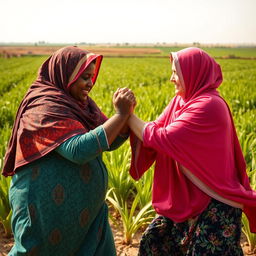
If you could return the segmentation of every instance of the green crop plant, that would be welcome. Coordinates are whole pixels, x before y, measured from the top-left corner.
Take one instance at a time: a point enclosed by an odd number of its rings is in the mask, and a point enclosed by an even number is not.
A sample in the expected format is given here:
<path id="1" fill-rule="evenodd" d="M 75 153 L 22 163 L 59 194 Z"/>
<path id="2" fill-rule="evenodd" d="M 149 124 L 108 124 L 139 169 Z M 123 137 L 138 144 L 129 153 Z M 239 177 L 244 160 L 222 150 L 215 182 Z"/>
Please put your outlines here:
<path id="1" fill-rule="evenodd" d="M 242 214 L 242 223 L 243 225 L 242 230 L 246 237 L 249 244 L 250 250 L 252 252 L 256 252 L 256 235 L 255 233 L 251 233 L 250 230 L 249 226 L 249 222 L 245 214 Z M 252 187 L 256 190 L 256 169 L 255 166 L 253 171 L 250 171 L 250 178 Z M 255 162 L 255 157 L 254 160 Z"/>
<path id="2" fill-rule="evenodd" d="M 145 205 L 141 208 L 137 207 L 139 206 L 140 194 L 138 193 L 133 200 L 129 206 L 127 201 L 123 201 L 123 203 L 118 200 L 118 197 L 115 192 L 113 192 L 113 196 L 109 197 L 110 196 L 107 196 L 107 200 L 111 203 L 121 216 L 123 228 L 123 232 L 124 236 L 123 241 L 126 244 L 131 244 L 134 234 L 142 227 L 148 225 L 153 218 L 154 212 L 151 205 L 151 200 Z"/>
<path id="3" fill-rule="evenodd" d="M 6 237 L 10 237 L 12 233 L 11 226 L 11 218 L 12 214 L 8 198 L 8 194 L 10 183 L 10 178 L 6 178 L 2 176 L 0 176 L 0 224 L 2 224 L 4 228 L 5 234 Z"/>
<path id="4" fill-rule="evenodd" d="M 249 176 L 250 180 L 251 187 L 255 190 L 256 190 L 256 137 L 253 141 L 253 135 L 247 137 L 242 145 L 243 150 L 247 152 L 248 153 L 247 147 L 249 147 L 249 156 L 248 156 L 250 164 L 247 164 L 247 172 Z M 250 232 L 249 223 L 249 222 L 247 218 L 244 213 L 242 216 L 242 223 L 243 225 L 242 230 L 246 237 L 250 247 L 251 252 L 256 252 L 256 234 Z"/>
<path id="5" fill-rule="evenodd" d="M 128 147 L 124 148 L 125 146 L 124 144 L 122 147 L 112 152 L 104 154 L 105 163 L 109 171 L 109 188 L 113 189 L 110 191 L 109 196 L 110 198 L 114 193 L 116 196 L 116 200 L 121 204 L 126 201 L 127 201 L 134 188 L 132 180 L 129 174 L 130 152 Z"/>
<path id="6" fill-rule="evenodd" d="M 174 85 L 169 81 L 171 74 L 171 67 L 169 59 L 169 51 L 174 50 L 167 47 L 163 49 L 164 58 L 104 58 L 97 82 L 90 94 L 105 114 L 110 117 L 114 112 L 112 104 L 112 96 L 117 88 L 128 87 L 134 91 L 137 101 L 135 112 L 139 117 L 146 121 L 151 121 L 159 116 L 174 95 Z M 152 208 L 151 203 L 153 168 L 145 173 L 139 181 L 134 181 L 129 174 L 129 169 L 131 154 L 128 140 L 118 150 L 104 153 L 104 160 L 109 172 L 109 188 L 107 196 L 107 200 L 111 207 L 113 206 L 121 217 L 124 228 L 124 241 L 128 243 L 132 241 L 132 237 L 139 229 L 143 229 L 155 214 Z M 256 117 L 256 60 L 224 59 L 216 59 L 221 66 L 223 73 L 223 83 L 218 90 L 230 106 L 239 139 L 247 164 L 247 170 L 252 187 L 255 187 Z M 46 57 L 27 57 L 6 59 L 0 58 L 0 160 L 4 156 L 14 119 L 20 102 L 30 85 L 36 77 L 37 69 Z M 250 55 L 251 49 L 212 49 L 205 49 L 213 56 L 233 55 L 246 57 Z M 255 235 L 249 232 L 247 219 L 243 215 L 243 230 L 252 249 L 255 248 Z M 1 176 L 0 187 L 4 187 L 5 182 L 10 181 Z M 256 56 L 255 50 L 251 56 Z M 8 197 L 5 191 L 4 197 Z M 8 198 L 3 200 L 7 202 Z"/>
<path id="7" fill-rule="evenodd" d="M 142 207 L 146 205 L 147 203 L 151 201 L 152 195 L 153 174 L 153 167 L 152 167 L 146 172 L 145 172 L 139 181 L 134 181 L 134 185 L 136 189 L 135 193 L 137 193 L 140 195 L 139 200 L 140 207 Z M 137 194 L 133 195 L 136 196 L 136 195 Z"/>

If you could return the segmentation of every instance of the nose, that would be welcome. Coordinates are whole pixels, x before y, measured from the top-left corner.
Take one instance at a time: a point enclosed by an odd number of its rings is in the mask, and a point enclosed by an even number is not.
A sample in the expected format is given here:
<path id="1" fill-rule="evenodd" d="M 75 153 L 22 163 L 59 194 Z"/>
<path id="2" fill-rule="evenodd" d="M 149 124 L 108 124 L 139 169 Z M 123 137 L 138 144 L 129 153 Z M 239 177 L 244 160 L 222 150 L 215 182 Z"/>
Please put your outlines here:
<path id="1" fill-rule="evenodd" d="M 92 87 L 93 86 L 93 82 L 92 79 L 89 79 L 87 83 L 87 86 Z"/>
<path id="2" fill-rule="evenodd" d="M 170 81 L 173 82 L 175 82 L 174 76 L 173 72 L 170 78 Z"/>

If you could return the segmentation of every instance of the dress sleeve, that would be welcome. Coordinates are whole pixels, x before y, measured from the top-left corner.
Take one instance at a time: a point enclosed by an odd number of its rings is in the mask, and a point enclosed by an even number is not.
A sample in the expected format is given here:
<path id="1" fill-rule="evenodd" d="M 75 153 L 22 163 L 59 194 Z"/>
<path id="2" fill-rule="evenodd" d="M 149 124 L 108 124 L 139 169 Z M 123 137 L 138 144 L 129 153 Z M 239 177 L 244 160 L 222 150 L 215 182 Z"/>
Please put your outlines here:
<path id="1" fill-rule="evenodd" d="M 156 159 L 157 154 L 157 150 L 150 145 L 146 146 L 144 142 L 140 141 L 140 140 L 135 134 L 131 132 L 130 137 L 130 144 L 132 153 L 130 169 L 129 171 L 131 176 L 136 180 L 140 179 L 145 172 L 153 165 Z M 154 122 L 154 123 L 158 128 L 163 127 L 169 111 L 170 106 L 172 105 L 172 101 L 171 101 L 162 113 Z M 143 135 L 146 127 L 152 123 L 147 123 L 144 127 L 144 128 Z"/>
<path id="2" fill-rule="evenodd" d="M 75 163 L 79 164 L 83 164 L 95 158 L 103 152 L 109 149 L 109 147 L 104 128 L 100 126 L 84 134 L 76 135 L 68 139 L 55 149 L 55 151 L 65 158 Z"/>
<path id="3" fill-rule="evenodd" d="M 129 135 L 130 134 L 124 134 L 122 135 L 118 135 L 111 145 L 110 146 L 108 150 L 108 151 L 112 151 L 118 148 L 128 139 Z"/>
<path id="4" fill-rule="evenodd" d="M 161 127 L 154 122 L 148 123 L 144 130 L 143 137 L 143 142 L 145 146 L 153 149 L 159 153 L 157 154 L 164 154 L 172 158 L 189 169 L 192 169 L 191 165 L 201 166 L 202 160 L 213 165 L 218 163 L 223 158 L 228 157 L 229 151 L 230 150 L 224 151 L 224 149 L 231 139 L 232 134 L 230 132 L 230 116 L 226 107 L 221 99 L 212 99 L 212 97 L 205 96 L 194 100 L 193 104 L 191 104 L 174 120 L 169 124 L 163 127 Z M 222 150 L 224 155 L 216 154 Z"/>
<path id="5" fill-rule="evenodd" d="M 130 136 L 131 154 L 132 152 L 131 159 L 131 163 L 129 172 L 133 179 L 138 180 L 142 177 L 142 176 L 151 166 L 155 161 L 156 157 L 156 152 L 154 149 L 145 147 L 142 142 L 135 134 L 131 132 Z"/>

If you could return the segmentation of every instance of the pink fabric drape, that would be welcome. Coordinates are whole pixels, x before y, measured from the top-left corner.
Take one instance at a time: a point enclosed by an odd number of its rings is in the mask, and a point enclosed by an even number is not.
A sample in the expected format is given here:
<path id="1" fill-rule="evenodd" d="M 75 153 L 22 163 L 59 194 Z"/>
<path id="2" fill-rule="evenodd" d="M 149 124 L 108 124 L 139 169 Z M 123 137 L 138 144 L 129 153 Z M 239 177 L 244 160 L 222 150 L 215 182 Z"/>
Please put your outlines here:
<path id="1" fill-rule="evenodd" d="M 197 48 L 189 48 L 175 53 L 181 70 L 179 76 L 183 77 L 186 90 L 184 99 L 179 96 L 174 97 L 164 111 L 156 121 L 148 123 L 144 130 L 142 144 L 135 135 L 131 135 L 132 159 L 130 173 L 134 179 L 139 179 L 148 168 L 155 162 L 155 166 L 152 203 L 157 213 L 165 216 L 177 222 L 181 222 L 200 214 L 207 206 L 211 198 L 208 194 L 199 189 L 183 172 L 181 165 L 188 169 L 192 174 L 217 194 L 222 197 L 235 202 L 241 205 L 250 222 L 251 231 L 256 233 L 256 193 L 250 186 L 246 170 L 245 161 L 239 143 L 230 111 L 226 103 L 219 95 L 216 89 L 222 82 L 222 76 L 220 66 L 209 56 L 203 51 Z"/>

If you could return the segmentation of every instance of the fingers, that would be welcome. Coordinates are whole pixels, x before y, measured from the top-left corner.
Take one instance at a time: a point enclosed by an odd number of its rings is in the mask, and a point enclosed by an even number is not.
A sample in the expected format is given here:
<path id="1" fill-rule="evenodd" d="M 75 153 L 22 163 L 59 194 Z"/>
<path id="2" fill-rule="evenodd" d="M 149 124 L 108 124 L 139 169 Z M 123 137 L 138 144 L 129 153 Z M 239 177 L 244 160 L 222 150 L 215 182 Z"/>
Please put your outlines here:
<path id="1" fill-rule="evenodd" d="M 113 98 L 116 98 L 118 95 L 120 91 L 120 88 L 118 88 L 115 92 L 113 96 Z"/>
<path id="2" fill-rule="evenodd" d="M 135 100 L 135 96 L 131 89 L 124 87 L 126 88 L 118 88 L 114 94 L 114 98 L 120 97 L 121 98 L 125 98 L 129 100 L 133 101 Z"/>
<path id="3" fill-rule="evenodd" d="M 120 113 L 132 113 L 136 105 L 136 99 L 134 94 L 131 89 L 127 88 L 118 88 L 114 94 L 113 99 L 113 103 L 116 110 Z"/>
<path id="4" fill-rule="evenodd" d="M 114 94 L 117 96 L 119 94 L 123 94 L 127 92 L 132 92 L 131 89 L 130 89 L 126 87 L 124 88 L 118 88 Z"/>
<path id="5" fill-rule="evenodd" d="M 131 89 L 127 88 L 123 88 L 119 90 L 119 93 L 123 95 L 124 96 L 129 97 L 127 98 L 131 98 L 135 97 L 134 94 Z"/>
<path id="6" fill-rule="evenodd" d="M 118 88 L 118 91 L 121 92 L 125 92 L 130 90 L 130 91 L 132 90 L 126 87 L 122 88 Z"/>

